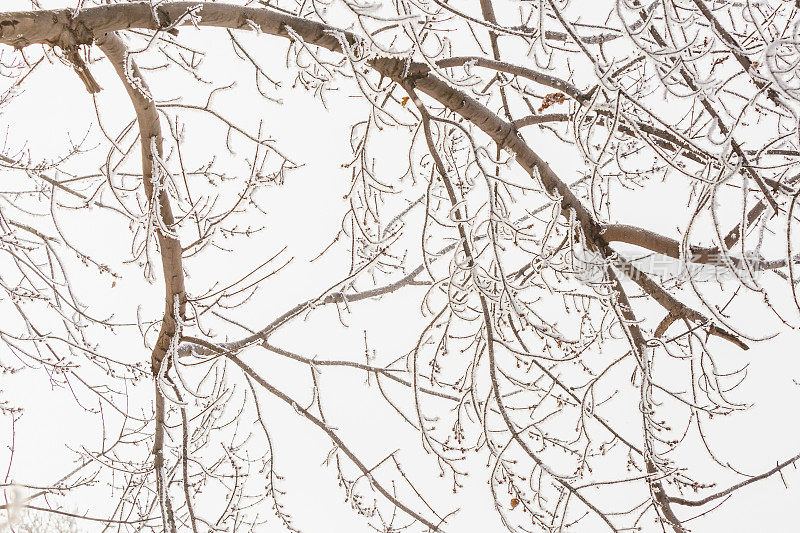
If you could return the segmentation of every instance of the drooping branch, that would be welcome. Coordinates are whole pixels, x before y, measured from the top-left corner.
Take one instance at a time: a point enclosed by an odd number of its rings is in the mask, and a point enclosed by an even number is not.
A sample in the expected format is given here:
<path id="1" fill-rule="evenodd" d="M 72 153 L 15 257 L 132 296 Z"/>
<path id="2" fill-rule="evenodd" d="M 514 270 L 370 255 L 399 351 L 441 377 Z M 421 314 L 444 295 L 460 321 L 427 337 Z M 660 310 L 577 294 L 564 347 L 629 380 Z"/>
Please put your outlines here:
<path id="1" fill-rule="evenodd" d="M 155 422 L 156 426 L 153 449 L 155 470 L 165 529 L 176 533 L 175 520 L 164 477 L 164 439 L 166 410 L 165 399 L 158 382 L 161 375 L 162 363 L 175 337 L 179 322 L 184 316 L 186 302 L 181 243 L 174 235 L 165 234 L 165 229 L 171 229 L 175 222 L 166 188 L 163 183 L 159 183 L 155 171 L 155 158 L 161 158 L 163 151 L 163 142 L 158 114 L 147 85 L 135 63 L 128 56 L 127 47 L 115 33 L 111 32 L 98 39 L 98 45 L 110 61 L 122 82 L 134 107 L 140 131 L 143 187 L 152 211 L 159 220 L 154 226 L 159 245 L 165 285 L 165 308 L 160 332 L 151 355 L 151 365 L 155 382 L 156 409 Z"/>
<path id="2" fill-rule="evenodd" d="M 494 353 L 495 345 L 493 330 L 494 326 L 485 295 L 479 292 L 479 297 L 486 336 L 486 345 L 489 356 L 489 368 L 493 396 L 505 425 L 513 438 L 532 460 L 545 472 L 553 477 L 556 483 L 581 502 L 594 513 L 613 531 L 618 531 L 607 515 L 584 496 L 568 480 L 554 472 L 552 468 L 537 454 L 521 436 L 521 433 L 511 419 L 505 406 L 497 375 L 497 365 Z M 471 247 L 468 235 L 469 231 L 464 222 L 468 218 L 462 215 L 459 198 L 456 196 L 454 187 L 439 153 L 432 135 L 431 115 L 410 83 L 404 87 L 420 113 L 427 146 L 439 176 L 445 185 L 452 209 L 455 210 L 461 246 L 464 252 L 465 260 L 464 265 L 475 278 L 476 256 Z"/>
<path id="3" fill-rule="evenodd" d="M 137 66 L 128 56 L 127 47 L 115 33 L 108 33 L 98 40 L 98 45 L 109 59 L 123 83 L 135 110 L 140 130 L 141 140 L 143 188 L 149 201 L 158 203 L 156 207 L 159 216 L 166 228 L 172 228 L 175 222 L 168 193 L 164 187 L 159 187 L 157 198 L 153 198 L 154 186 L 154 158 L 162 156 L 163 140 L 159 119 L 155 104 L 150 95 L 148 86 Z M 175 300 L 178 299 L 181 316 L 184 312 L 186 301 L 181 242 L 172 235 L 166 235 L 160 227 L 156 231 L 161 256 L 165 287 L 165 311 L 160 333 L 152 354 L 152 366 L 154 374 L 158 373 L 162 361 L 169 347 L 176 329 L 177 320 L 183 317 L 175 317 Z M 152 146 L 156 147 L 157 153 L 153 153 Z"/>
<path id="4" fill-rule="evenodd" d="M 771 207 L 776 215 L 780 211 L 777 202 L 773 196 L 773 192 L 755 170 L 748 157 L 731 131 L 713 105 L 700 89 L 694 78 L 687 68 L 678 62 L 677 70 L 689 89 L 696 94 L 703 107 L 714 121 L 721 134 L 729 139 L 732 150 L 737 155 L 746 174 L 756 182 L 764 195 L 764 199 Z M 649 25 L 649 34 L 660 47 L 667 49 L 667 43 L 664 38 L 653 25 Z M 644 11 L 639 11 L 640 19 L 646 23 L 647 17 Z M 558 10 L 554 7 L 556 14 L 560 17 Z"/>

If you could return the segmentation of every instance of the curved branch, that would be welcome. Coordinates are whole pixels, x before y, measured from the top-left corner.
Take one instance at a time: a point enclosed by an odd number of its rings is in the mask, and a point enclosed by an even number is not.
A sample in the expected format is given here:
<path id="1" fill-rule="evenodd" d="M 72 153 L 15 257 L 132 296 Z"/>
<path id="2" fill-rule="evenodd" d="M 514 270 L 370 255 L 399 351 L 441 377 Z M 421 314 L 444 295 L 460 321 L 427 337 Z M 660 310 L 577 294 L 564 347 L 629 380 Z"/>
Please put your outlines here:
<path id="1" fill-rule="evenodd" d="M 127 47 L 115 33 L 108 33 L 98 40 L 98 45 L 109 59 L 124 85 L 136 112 L 141 138 L 143 188 L 149 200 L 153 198 L 153 158 L 162 155 L 163 141 L 159 119 L 154 102 L 144 93 L 149 90 L 136 64 L 131 60 L 128 67 Z M 157 236 L 161 254 L 165 288 L 165 310 L 161 329 L 153 352 L 151 362 L 153 371 L 156 375 L 176 330 L 176 319 L 174 311 L 175 297 L 180 301 L 180 315 L 184 313 L 186 301 L 185 284 L 182 261 L 182 250 L 180 241 L 157 230 Z M 158 192 L 159 214 L 167 228 L 173 226 L 175 222 L 167 192 L 163 188 Z M 153 155 L 151 143 L 154 139 L 157 153 Z"/>
<path id="2" fill-rule="evenodd" d="M 175 336 L 179 320 L 183 318 L 186 302 L 182 257 L 182 249 L 180 241 L 164 233 L 158 224 L 156 230 L 161 256 L 165 287 L 165 309 L 160 332 L 151 356 L 151 365 L 155 381 L 156 413 L 153 451 L 158 490 L 164 509 L 164 524 L 172 533 L 176 532 L 175 521 L 163 476 L 164 458 L 163 454 L 165 417 L 165 399 L 159 388 L 158 381 L 162 362 Z M 146 94 L 149 90 L 136 64 L 129 60 L 127 47 L 113 31 L 100 38 L 97 44 L 108 58 L 121 80 L 129 96 L 137 116 L 141 141 L 143 186 L 149 202 L 158 201 L 158 214 L 166 228 L 170 228 L 175 222 L 166 190 L 162 187 L 158 192 L 158 197 L 154 199 L 154 158 L 162 156 L 163 142 L 157 109 L 151 98 Z M 177 306 L 180 317 L 176 317 Z M 151 152 L 154 146 L 157 153 Z"/>

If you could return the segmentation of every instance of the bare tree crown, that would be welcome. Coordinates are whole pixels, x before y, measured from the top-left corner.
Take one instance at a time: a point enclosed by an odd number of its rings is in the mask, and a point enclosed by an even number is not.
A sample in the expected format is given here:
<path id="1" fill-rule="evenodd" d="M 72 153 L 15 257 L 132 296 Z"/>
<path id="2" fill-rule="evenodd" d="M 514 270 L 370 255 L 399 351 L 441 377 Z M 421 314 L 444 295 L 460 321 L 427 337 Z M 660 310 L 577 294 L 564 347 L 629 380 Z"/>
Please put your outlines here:
<path id="1" fill-rule="evenodd" d="M 711 434 L 758 400 L 742 393 L 749 365 L 780 339 L 792 343 L 798 323 L 796 206 L 800 188 L 798 9 L 794 2 L 704 1 L 318 0 L 215 2 L 74 1 L 68 7 L 18 1 L 19 11 L 0 12 L 1 111 L 8 118 L 53 105 L 42 93 L 44 80 L 59 106 L 49 129 L 8 120 L 0 161 L 4 183 L 0 198 L 0 370 L 25 393 L 0 393 L 0 414 L 9 431 L 4 508 L 9 517 L 24 507 L 108 531 L 300 531 L 307 511 L 287 505 L 280 456 L 286 420 L 299 421 L 330 449 L 319 482 L 337 481 L 350 507 L 375 531 L 450 531 L 460 509 L 429 486 L 460 491 L 470 476 L 488 482 L 487 505 L 509 531 L 688 531 L 697 514 L 710 525 L 721 512 L 706 514 L 760 480 L 781 476 L 800 456 L 768 457 L 759 473 L 744 475 Z M 50 481 L 19 479 L 14 466 L 26 414 L 40 393 L 71 402 L 96 433 Z M 273 197 L 342 139 L 315 140 L 314 112 L 343 124 L 349 150 L 279 207 Z M 416 449 L 365 428 L 367 404 L 340 406 L 337 389 L 362 388 Z M 302 223 L 328 239 L 313 258 L 292 256 Z M 278 122 L 285 95 L 316 101 L 295 124 Z M 88 118 L 86 132 L 58 123 L 74 112 Z M 112 504 L 74 511 L 74 504 L 100 495 Z M 774 392 L 793 382 L 790 373 L 777 371 Z M 362 439 L 379 445 L 382 457 L 365 452 Z M 287 142 L 292 127 L 305 142 Z M 327 196 L 337 179 L 343 192 Z"/>

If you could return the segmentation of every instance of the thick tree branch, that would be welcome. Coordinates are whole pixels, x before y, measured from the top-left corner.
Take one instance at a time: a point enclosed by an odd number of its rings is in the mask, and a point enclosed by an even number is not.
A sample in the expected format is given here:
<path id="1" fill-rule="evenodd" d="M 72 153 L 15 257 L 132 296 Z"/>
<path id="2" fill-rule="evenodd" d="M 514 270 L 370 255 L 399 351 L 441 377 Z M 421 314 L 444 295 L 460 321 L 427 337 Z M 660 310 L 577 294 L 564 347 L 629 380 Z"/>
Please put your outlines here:
<path id="1" fill-rule="evenodd" d="M 175 520 L 164 477 L 164 457 L 163 453 L 166 409 L 165 400 L 158 382 L 161 372 L 161 365 L 175 336 L 179 320 L 183 318 L 186 301 L 182 260 L 182 249 L 180 241 L 164 233 L 159 224 L 155 224 L 161 255 L 165 287 L 165 307 L 161 329 L 151 356 L 151 366 L 155 381 L 156 411 L 155 423 L 156 427 L 153 449 L 155 470 L 165 529 L 176 533 Z M 115 33 L 109 31 L 98 40 L 98 45 L 108 58 L 121 80 L 133 104 L 140 130 L 143 186 L 149 202 L 159 204 L 153 207 L 165 228 L 171 228 L 175 221 L 165 187 L 159 187 L 157 196 L 154 181 L 154 160 L 163 154 L 163 142 L 158 114 L 146 83 L 135 63 L 129 59 L 127 47 Z"/>
<path id="2" fill-rule="evenodd" d="M 635 226 L 620 224 L 609 224 L 604 226 L 601 234 L 606 242 L 622 242 L 636 246 L 677 259 L 681 258 L 680 249 L 680 243 L 675 239 Z M 687 252 L 689 261 L 695 263 L 721 265 L 725 264 L 721 257 L 722 253 L 718 248 L 697 246 L 693 245 Z M 734 257 L 732 260 L 738 261 Z"/>
<path id="3" fill-rule="evenodd" d="M 680 243 L 674 239 L 640 227 L 622 224 L 609 224 L 603 226 L 602 237 L 607 243 L 620 242 L 633 245 L 677 259 L 681 259 L 680 248 Z M 687 261 L 697 264 L 703 264 L 720 267 L 728 267 L 728 261 L 735 266 L 742 266 L 746 260 L 752 270 L 772 270 L 787 266 L 786 259 L 769 260 L 757 259 L 743 259 L 739 257 L 728 255 L 728 241 L 727 236 L 724 240 L 726 250 L 716 247 L 707 247 L 695 245 L 690 245 L 687 251 Z M 800 259 L 796 256 L 793 261 Z"/>
<path id="4" fill-rule="evenodd" d="M 109 59 L 124 85 L 135 110 L 141 138 L 143 187 L 148 200 L 158 202 L 158 214 L 166 227 L 171 228 L 175 222 L 166 188 L 160 187 L 158 198 L 153 199 L 154 158 L 162 155 L 163 141 L 159 119 L 155 104 L 149 94 L 149 89 L 136 64 L 128 58 L 126 46 L 116 34 L 109 33 L 98 40 L 98 45 Z M 162 361 L 168 349 L 176 330 L 175 299 L 178 298 L 181 316 L 184 312 L 186 300 L 184 275 L 182 263 L 182 250 L 180 241 L 165 234 L 158 227 L 157 235 L 161 256 L 165 287 L 165 306 L 163 322 L 152 356 L 152 371 L 157 376 Z M 152 146 L 156 147 L 157 153 L 152 153 Z"/>

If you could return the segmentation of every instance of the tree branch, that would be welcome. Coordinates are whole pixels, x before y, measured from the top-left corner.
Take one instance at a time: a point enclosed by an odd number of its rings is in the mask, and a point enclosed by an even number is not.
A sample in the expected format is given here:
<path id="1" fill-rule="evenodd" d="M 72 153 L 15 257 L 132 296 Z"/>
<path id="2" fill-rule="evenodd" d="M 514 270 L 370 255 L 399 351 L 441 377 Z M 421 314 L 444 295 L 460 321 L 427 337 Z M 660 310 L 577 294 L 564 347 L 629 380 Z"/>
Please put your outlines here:
<path id="1" fill-rule="evenodd" d="M 184 316 L 186 300 L 182 259 L 182 249 L 180 241 L 164 233 L 158 223 L 155 228 L 160 248 L 165 287 L 165 308 L 160 332 L 151 356 L 151 366 L 155 382 L 156 412 L 155 420 L 156 428 L 153 448 L 155 469 L 160 500 L 164 507 L 163 511 L 164 528 L 176 533 L 175 521 L 163 474 L 164 464 L 165 400 L 158 382 L 161 371 L 161 364 L 175 336 L 178 323 Z M 175 222 L 165 187 L 160 187 L 156 198 L 154 182 L 154 158 L 162 156 L 163 142 L 158 114 L 146 83 L 137 66 L 128 56 L 127 47 L 115 33 L 111 32 L 98 39 L 98 45 L 110 61 L 127 91 L 137 116 L 141 141 L 143 186 L 149 202 L 157 202 L 158 206 L 153 206 L 166 228 L 171 228 Z M 180 316 L 176 317 L 176 300 L 178 309 Z M 152 152 L 154 146 L 157 153 Z"/>
<path id="2" fill-rule="evenodd" d="M 799 454 L 777 465 L 773 468 L 761 474 L 752 477 L 723 490 L 705 497 L 699 500 L 690 500 L 678 497 L 670 497 L 671 502 L 679 505 L 690 506 L 701 506 L 712 501 L 728 495 L 743 487 L 755 482 L 765 479 L 780 471 L 784 468 L 800 460 L 800 454 Z"/>

